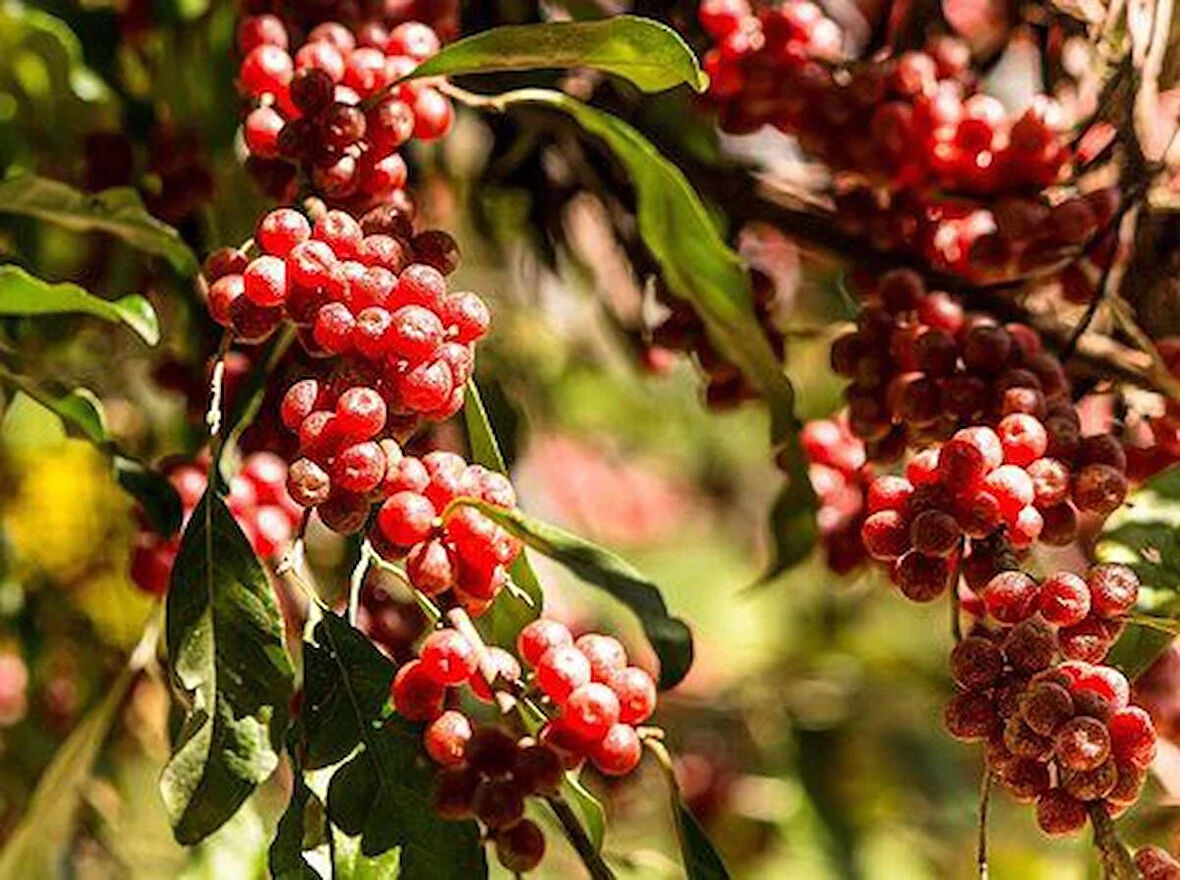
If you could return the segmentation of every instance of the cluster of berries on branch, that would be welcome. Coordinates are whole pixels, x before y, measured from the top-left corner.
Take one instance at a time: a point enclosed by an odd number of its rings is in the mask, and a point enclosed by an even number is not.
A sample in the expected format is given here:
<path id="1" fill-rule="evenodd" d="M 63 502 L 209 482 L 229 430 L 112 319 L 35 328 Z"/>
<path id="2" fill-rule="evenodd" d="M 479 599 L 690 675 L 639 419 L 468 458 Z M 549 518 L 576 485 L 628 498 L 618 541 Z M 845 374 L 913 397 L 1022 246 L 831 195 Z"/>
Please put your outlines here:
<path id="1" fill-rule="evenodd" d="M 241 15 L 250 17 L 268 15 L 279 18 L 290 31 L 304 33 L 325 22 L 341 22 L 360 35 L 372 32 L 372 42 L 379 42 L 383 39 L 380 35 L 408 22 L 419 22 L 428 25 L 445 41 L 449 42 L 459 36 L 461 11 L 460 0 L 293 0 L 239 0 L 238 10 Z"/>
<path id="2" fill-rule="evenodd" d="M 296 50 L 285 24 L 272 14 L 242 18 L 238 30 L 238 44 L 243 57 L 239 73 L 240 89 L 255 105 L 243 121 L 243 137 L 250 156 L 248 164 L 270 193 L 281 199 L 293 198 L 297 167 L 306 173 L 317 192 L 329 202 L 358 210 L 394 200 L 405 201 L 406 164 L 398 150 L 412 138 L 428 142 L 445 135 L 454 120 L 450 100 L 427 82 L 399 80 L 440 49 L 440 39 L 430 27 L 419 22 L 407 22 L 388 30 L 378 25 L 351 30 L 338 22 L 319 23 Z"/>
<path id="3" fill-rule="evenodd" d="M 1122 672 L 1102 663 L 1139 593 L 1139 580 L 1129 568 L 1114 563 L 1091 567 L 1085 577 L 1059 570 L 1039 583 L 1019 569 L 998 573 L 979 591 L 982 602 L 963 605 L 976 622 L 951 653 L 951 672 L 960 692 L 948 703 L 944 717 L 947 729 L 959 739 L 985 743 L 989 773 L 1020 802 L 1035 803 L 1038 824 L 1048 835 L 1070 834 L 1083 828 L 1095 801 L 1116 817 L 1137 801 L 1156 749 L 1156 733 L 1148 712 L 1130 702 L 1131 687 Z"/>
<path id="4" fill-rule="evenodd" d="M 878 251 L 913 253 L 935 268 L 980 280 L 1008 279 L 1059 267 L 1086 251 L 1099 263 L 1110 259 L 1114 241 L 1109 228 L 1120 203 L 1116 187 L 1074 193 L 1064 186 L 1075 163 L 1065 110 L 1049 95 L 1037 95 L 1024 110 L 1011 114 L 998 99 L 981 91 L 966 43 L 946 35 L 932 37 L 924 49 L 860 60 L 848 57 L 840 27 L 809 0 L 795 0 L 753 8 L 747 0 L 703 0 L 698 9 L 700 22 L 715 44 L 703 61 L 712 81 L 708 95 L 724 131 L 742 134 L 770 125 L 797 138 L 803 151 L 831 169 L 837 221 L 846 233 L 866 238 Z M 1070 298 L 1087 298 L 1090 285 L 1084 274 L 1072 269 L 1066 285 Z"/>
<path id="5" fill-rule="evenodd" d="M 240 470 L 229 482 L 226 504 L 257 555 L 266 559 L 275 559 L 287 548 L 302 520 L 303 510 L 292 499 L 286 488 L 288 472 L 286 463 L 276 455 L 266 452 L 256 452 L 246 457 Z M 140 589 L 153 595 L 162 595 L 167 591 L 172 570 L 180 545 L 182 531 L 170 537 L 163 537 L 142 520 L 136 537 L 130 564 L 130 579 Z M 183 462 L 172 467 L 167 474 L 181 501 L 185 524 L 207 490 L 207 470 L 204 463 Z"/>
<path id="6" fill-rule="evenodd" d="M 643 753 L 637 727 L 653 715 L 657 698 L 655 683 L 645 670 L 629 665 L 626 651 L 615 638 L 591 632 L 575 638 L 561 622 L 542 618 L 527 625 L 517 637 L 517 656 L 501 648 L 476 645 L 455 628 L 436 629 L 422 643 L 418 657 L 398 668 L 391 694 L 396 711 L 407 720 L 426 723 L 424 738 L 426 753 L 441 767 L 435 791 L 435 811 L 442 817 L 455 820 L 477 818 L 488 830 L 504 866 L 525 872 L 536 866 L 544 850 L 544 840 L 536 826 L 523 817 L 526 797 L 556 795 L 566 769 L 576 769 L 587 757 L 604 775 L 623 776 L 637 768 Z M 493 686 L 513 699 L 532 699 L 549 718 L 534 737 L 504 726 L 507 722 L 480 725 L 455 706 L 458 689 L 466 688 L 480 702 L 494 700 Z"/>
<path id="7" fill-rule="evenodd" d="M 829 569 L 839 574 L 849 573 L 868 558 L 861 533 L 864 520 L 867 493 L 873 477 L 872 467 L 867 463 L 864 443 L 849 430 L 846 417 L 808 421 L 800 430 L 800 443 L 807 458 L 809 478 L 817 498 L 817 525 Z"/>

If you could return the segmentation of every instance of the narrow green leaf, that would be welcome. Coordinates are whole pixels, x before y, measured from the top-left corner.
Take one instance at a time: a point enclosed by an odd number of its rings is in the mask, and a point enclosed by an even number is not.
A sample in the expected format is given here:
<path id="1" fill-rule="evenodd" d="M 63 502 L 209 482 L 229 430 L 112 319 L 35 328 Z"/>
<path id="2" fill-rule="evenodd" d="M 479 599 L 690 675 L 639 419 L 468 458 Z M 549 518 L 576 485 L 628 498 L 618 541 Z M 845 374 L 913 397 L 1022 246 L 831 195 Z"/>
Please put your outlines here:
<path id="1" fill-rule="evenodd" d="M 657 21 L 629 15 L 617 15 L 595 21 L 503 26 L 482 32 L 448 45 L 441 52 L 418 67 L 411 77 L 450 76 L 478 73 L 585 67 L 620 76 L 646 92 L 660 92 L 685 83 L 698 92 L 704 92 L 708 81 L 691 49 L 676 31 Z"/>
<path id="2" fill-rule="evenodd" d="M 199 265 L 196 257 L 174 229 L 153 217 L 147 210 L 137 192 L 130 188 L 113 188 L 94 194 L 84 193 L 64 183 L 30 174 L 20 174 L 0 181 L 0 212 L 33 217 L 76 232 L 100 231 L 112 235 L 138 250 L 165 258 L 179 274 L 188 277 L 196 274 Z"/>
<path id="3" fill-rule="evenodd" d="M 618 555 L 561 529 L 534 519 L 517 510 L 508 510 L 471 498 L 458 498 L 452 504 L 473 507 L 505 527 L 532 548 L 562 564 L 584 580 L 606 591 L 631 609 L 636 615 L 661 662 L 660 687 L 666 690 L 681 681 L 691 666 L 693 655 L 692 633 L 683 621 L 670 615 L 658 587 Z"/>
<path id="4" fill-rule="evenodd" d="M 673 791 L 673 808 L 680 845 L 688 880 L 728 880 L 730 875 L 723 862 L 697 820 L 685 805 L 677 791 Z"/>
<path id="5" fill-rule="evenodd" d="M 220 497 L 208 490 L 189 521 L 175 562 L 166 605 L 166 631 L 170 671 L 177 685 L 190 697 L 186 718 L 159 784 L 177 841 L 187 845 L 197 843 L 225 823 L 278 764 L 277 750 L 287 718 L 292 687 L 292 670 L 284 647 L 282 622 L 271 586 L 242 531 Z"/>
<path id="6" fill-rule="evenodd" d="M 523 627 L 540 616 L 543 606 L 543 592 L 538 579 L 527 557 L 527 551 L 522 551 L 509 570 L 514 588 L 501 591 L 492 606 L 476 623 L 482 636 L 493 644 L 510 649 L 514 646 L 516 637 Z M 467 383 L 464 416 L 473 461 L 507 476 L 506 466 L 476 383 L 471 378 Z"/>
<path id="7" fill-rule="evenodd" d="M 601 851 L 605 836 L 605 811 L 600 801 L 585 787 L 580 778 L 572 772 L 566 772 L 562 787 L 562 794 L 575 810 L 586 830 L 588 835 L 596 850 Z"/>
<path id="8" fill-rule="evenodd" d="M 1172 468 L 1150 479 L 1133 493 L 1128 502 L 1108 519 L 1099 538 L 1096 554 L 1100 561 L 1125 563 L 1135 570 L 1142 582 L 1138 606 L 1139 610 L 1160 617 L 1174 618 L 1180 615 L 1180 468 Z M 1108 661 L 1132 678 L 1145 670 L 1174 638 L 1159 628 L 1131 624 L 1112 649 Z"/>
<path id="9" fill-rule="evenodd" d="M 502 110 L 518 106 L 543 106 L 566 114 L 606 146 L 625 168 L 636 191 L 638 224 L 641 237 L 660 267 L 662 277 L 672 293 L 691 302 L 707 326 L 711 340 L 728 360 L 737 365 L 765 400 L 771 413 L 772 441 L 778 460 L 783 463 L 787 481 L 773 509 L 771 522 L 775 553 L 764 580 L 770 579 L 802 559 L 816 543 L 815 498 L 798 438 L 799 423 L 794 411 L 795 397 L 793 388 L 755 316 L 749 274 L 736 253 L 726 245 L 701 200 L 681 171 L 636 129 L 616 117 L 586 105 L 562 93 L 539 89 L 525 89 L 488 99 L 489 106 Z"/>
<path id="10" fill-rule="evenodd" d="M 93 767 L 136 673 L 128 667 L 118 676 L 99 705 L 76 726 L 43 773 L 20 823 L 12 833 L 0 854 L 0 878 L 35 878 L 59 876 L 73 834 L 76 816 L 82 801 L 83 791 L 90 778 Z"/>
<path id="11" fill-rule="evenodd" d="M 396 716 L 383 726 L 376 726 L 393 674 L 393 666 L 365 637 L 337 615 L 326 611 L 314 630 L 317 673 L 306 685 L 303 719 L 310 743 L 317 743 L 318 760 L 360 746 L 360 750 L 334 772 L 328 788 L 327 805 L 329 818 L 346 834 L 361 837 L 361 853 L 370 858 L 400 847 L 400 877 L 406 880 L 476 880 L 487 875 L 486 859 L 475 822 L 448 822 L 434 815 L 430 802 L 435 770 L 421 746 L 421 725 L 413 725 Z"/>
<path id="12" fill-rule="evenodd" d="M 88 314 L 115 323 L 123 323 L 135 332 L 150 346 L 158 344 L 160 333 L 157 317 L 150 303 L 143 296 L 131 295 L 112 301 L 102 299 L 71 283 L 50 283 L 35 277 L 16 265 L 0 265 L 0 316 L 28 316 L 76 313 Z"/>
<path id="13" fill-rule="evenodd" d="M 268 851 L 268 866 L 273 880 L 323 880 L 318 872 L 314 870 L 304 857 L 305 825 L 309 807 L 319 801 L 308 786 L 297 755 L 298 750 L 289 736 L 288 745 L 293 777 L 293 785 L 291 797 L 277 825 L 274 837 Z"/>

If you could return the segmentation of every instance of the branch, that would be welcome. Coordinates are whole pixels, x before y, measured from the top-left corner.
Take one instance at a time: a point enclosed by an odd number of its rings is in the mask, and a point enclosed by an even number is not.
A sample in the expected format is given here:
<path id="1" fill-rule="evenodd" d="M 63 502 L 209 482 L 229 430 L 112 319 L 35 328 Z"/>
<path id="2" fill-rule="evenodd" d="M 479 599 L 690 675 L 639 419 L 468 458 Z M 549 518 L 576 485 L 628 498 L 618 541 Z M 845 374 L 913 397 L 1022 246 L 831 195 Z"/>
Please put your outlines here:
<path id="1" fill-rule="evenodd" d="M 1118 837 L 1115 826 L 1109 814 L 1100 801 L 1090 802 L 1089 813 L 1094 833 L 1094 844 L 1098 851 L 1100 861 L 1106 880 L 1137 880 L 1139 874 L 1134 864 L 1131 854 Z"/>

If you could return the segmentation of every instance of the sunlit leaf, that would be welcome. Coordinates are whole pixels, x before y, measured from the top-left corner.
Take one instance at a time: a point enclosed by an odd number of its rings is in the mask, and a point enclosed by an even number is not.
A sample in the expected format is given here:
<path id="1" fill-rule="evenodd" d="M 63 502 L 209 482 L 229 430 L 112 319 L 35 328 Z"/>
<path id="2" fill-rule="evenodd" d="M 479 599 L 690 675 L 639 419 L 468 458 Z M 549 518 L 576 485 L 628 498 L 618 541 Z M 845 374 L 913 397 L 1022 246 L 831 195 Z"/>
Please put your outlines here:
<path id="1" fill-rule="evenodd" d="M 71 313 L 87 314 L 115 323 L 123 323 L 134 331 L 149 345 L 155 345 L 159 340 L 159 324 L 154 310 L 149 302 L 140 295 L 129 295 L 113 301 L 103 299 L 72 283 L 50 283 L 35 277 L 16 265 L 1 265 L 0 270 L 0 316 L 35 316 Z"/>
<path id="2" fill-rule="evenodd" d="M 449 76 L 476 73 L 586 67 L 621 76 L 645 92 L 656 92 L 687 84 L 697 91 L 705 91 L 708 79 L 702 72 L 692 51 L 677 32 L 657 21 L 629 15 L 616 15 L 604 19 L 582 22 L 554 22 L 493 28 L 450 44 L 414 71 L 412 77 Z"/>
<path id="3" fill-rule="evenodd" d="M 277 749 L 289 709 L 293 673 L 283 644 L 282 621 L 271 586 L 242 531 L 218 494 L 208 490 L 188 522 L 174 566 L 167 598 L 166 630 L 170 673 L 189 699 L 185 720 L 159 784 L 176 839 L 183 844 L 195 844 L 225 823 L 278 765 Z"/>
<path id="4" fill-rule="evenodd" d="M 670 615 L 659 589 L 656 585 L 618 555 L 561 529 L 532 518 L 518 510 L 507 510 L 472 498 L 458 498 L 454 504 L 474 507 L 509 530 L 536 551 L 555 560 L 584 580 L 602 589 L 624 604 L 638 617 L 648 639 L 660 660 L 660 686 L 664 689 L 674 687 L 687 673 L 693 660 L 693 645 L 691 631 L 683 621 Z"/>

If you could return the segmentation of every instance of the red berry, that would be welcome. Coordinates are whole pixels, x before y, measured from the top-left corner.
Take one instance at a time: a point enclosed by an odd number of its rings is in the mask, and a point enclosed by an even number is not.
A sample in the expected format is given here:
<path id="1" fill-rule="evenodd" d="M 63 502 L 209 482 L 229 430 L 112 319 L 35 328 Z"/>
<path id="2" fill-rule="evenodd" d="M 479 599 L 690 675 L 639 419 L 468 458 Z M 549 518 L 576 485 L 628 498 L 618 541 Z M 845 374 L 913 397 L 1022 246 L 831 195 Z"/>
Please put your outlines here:
<path id="1" fill-rule="evenodd" d="M 1146 711 L 1136 705 L 1117 710 L 1108 721 L 1108 727 L 1111 739 L 1111 750 L 1116 760 L 1146 769 L 1154 758 L 1156 745 L 1156 732 L 1150 716 Z"/>
<path id="2" fill-rule="evenodd" d="M 378 392 L 371 388 L 363 387 L 353 387 L 341 394 L 336 405 L 336 419 L 337 429 L 341 437 L 355 442 L 375 438 L 385 428 L 387 416 L 387 408 L 384 400 Z"/>
<path id="3" fill-rule="evenodd" d="M 627 658 L 625 650 L 619 641 L 610 636 L 594 633 L 589 633 L 579 637 L 575 642 L 575 646 L 585 655 L 590 664 L 592 680 L 598 682 L 609 683 L 614 674 L 626 668 Z"/>
<path id="4" fill-rule="evenodd" d="M 982 597 L 989 613 L 1002 623 L 1013 624 L 1018 623 L 1033 613 L 1039 590 L 1035 581 L 1027 573 L 1017 570 L 1008 570 L 995 575 L 982 590 Z"/>
<path id="5" fill-rule="evenodd" d="M 1134 606 L 1138 598 L 1139 586 L 1139 579 L 1132 569 L 1124 565 L 1111 563 L 1096 566 L 1088 572 L 1086 581 L 1091 593 L 1091 601 L 1094 613 L 1102 618 L 1114 618 L 1126 613 Z"/>
<path id="6" fill-rule="evenodd" d="M 454 767 L 460 766 L 465 762 L 466 748 L 472 734 L 471 722 L 465 715 L 455 710 L 447 710 L 432 721 L 425 731 L 424 740 L 426 751 L 435 762 L 443 766 Z"/>
<path id="7" fill-rule="evenodd" d="M 598 682 L 589 682 L 576 687 L 567 696 L 562 707 L 562 717 L 567 726 L 578 736 L 589 741 L 598 741 L 619 720 L 620 706 L 618 698 L 608 686 Z"/>
<path id="8" fill-rule="evenodd" d="M 549 619 L 541 618 L 526 625 L 518 634 L 516 642 L 517 652 L 527 664 L 535 667 L 546 653 L 553 648 L 573 646 L 574 641 L 568 629 L 562 623 Z"/>
<path id="9" fill-rule="evenodd" d="M 487 647 L 487 652 L 491 665 L 496 671 L 497 676 L 507 682 L 514 682 L 520 679 L 522 672 L 519 662 L 508 652 L 497 646 Z M 476 669 L 469 678 L 468 683 L 477 698 L 489 703 L 493 698 L 493 693 L 481 669 Z"/>
<path id="10" fill-rule="evenodd" d="M 608 776 L 623 776 L 633 771 L 638 765 L 642 757 L 642 745 L 634 728 L 627 724 L 617 723 L 612 725 L 592 749 L 590 755 L 592 761 L 599 770 Z"/>
<path id="11" fill-rule="evenodd" d="M 252 97 L 258 98 L 267 93 L 276 94 L 282 91 L 290 80 L 293 72 L 293 61 L 284 49 L 276 45 L 260 44 L 248 53 L 242 63 L 239 73 L 240 82 L 244 91 Z"/>
<path id="12" fill-rule="evenodd" d="M 1080 771 L 1092 770 L 1104 762 L 1111 754 L 1111 736 L 1105 724 L 1094 718 L 1083 716 L 1069 720 L 1059 729 L 1054 738 L 1054 753 L 1064 767 Z"/>
<path id="13" fill-rule="evenodd" d="M 436 512 L 428 499 L 414 492 L 401 491 L 394 494 L 383 503 L 377 514 L 377 525 L 384 537 L 395 545 L 408 547 L 426 539 L 433 531 Z"/>
<path id="14" fill-rule="evenodd" d="M 386 338 L 388 351 L 414 364 L 430 358 L 443 340 L 443 326 L 438 317 L 430 310 L 421 306 L 409 305 L 400 308 L 392 314 L 390 329 Z"/>
<path id="15" fill-rule="evenodd" d="M 902 515 L 895 510 L 884 510 L 873 514 L 866 519 L 861 528 L 861 536 L 867 551 L 873 558 L 882 561 L 891 561 L 905 554 L 910 548 L 910 532 Z"/>
<path id="16" fill-rule="evenodd" d="M 287 489 L 292 499 L 298 504 L 304 507 L 315 507 L 327 501 L 331 493 L 332 487 L 328 473 L 317 463 L 307 458 L 301 458 L 291 464 L 288 471 Z"/>
<path id="17" fill-rule="evenodd" d="M 404 665 L 399 669 L 392 684 L 391 693 L 396 711 L 409 721 L 427 721 L 436 717 L 442 712 L 445 690 L 427 672 L 421 661 L 415 659 Z"/>
<path id="18" fill-rule="evenodd" d="M 1066 627 L 1080 623 L 1090 612 L 1090 591 L 1084 580 L 1077 575 L 1067 571 L 1063 571 L 1050 575 L 1041 585 L 1037 599 L 1037 610 L 1050 625 Z"/>
<path id="19" fill-rule="evenodd" d="M 575 689 L 590 683 L 591 679 L 590 666 L 584 655 L 573 646 L 555 646 L 544 654 L 536 664 L 537 681 L 543 692 L 559 704 L 563 704 Z"/>
<path id="20" fill-rule="evenodd" d="M 431 634 L 424 642 L 420 654 L 423 667 L 431 678 L 443 686 L 456 686 L 465 682 L 475 673 L 478 667 L 478 659 L 475 647 L 458 631 L 451 629 L 442 629 Z"/>
<path id="21" fill-rule="evenodd" d="M 620 706 L 620 721 L 627 724 L 640 724 L 648 720 L 654 712 L 657 701 L 656 687 L 651 677 L 645 670 L 631 666 L 613 673 L 607 682 L 618 698 Z"/>
<path id="22" fill-rule="evenodd" d="M 244 279 L 242 274 L 226 274 L 218 279 L 209 287 L 207 303 L 210 314 L 217 323 L 225 327 L 231 327 L 233 319 L 233 305 L 244 293 Z"/>
<path id="23" fill-rule="evenodd" d="M 343 491 L 364 495 L 370 493 L 381 483 L 386 462 L 385 455 L 377 443 L 368 441 L 343 448 L 337 454 L 332 464 L 331 470 L 332 484 Z"/>
<path id="24" fill-rule="evenodd" d="M 311 235 L 311 226 L 303 214 L 291 208 L 281 208 L 270 212 L 260 222 L 255 233 L 255 241 L 266 254 L 285 259 L 295 246 L 309 239 Z"/>
<path id="25" fill-rule="evenodd" d="M 1038 825 L 1044 833 L 1053 836 L 1060 836 L 1075 833 L 1085 826 L 1088 816 L 1085 804 L 1074 798 L 1061 788 L 1055 788 L 1046 792 L 1036 800 L 1036 817 Z"/>
<path id="26" fill-rule="evenodd" d="M 303 422 L 316 408 L 320 393 L 319 384 L 313 379 L 307 379 L 298 382 L 291 386 L 285 394 L 280 406 L 280 416 L 284 425 L 291 430 L 297 431 Z"/>

